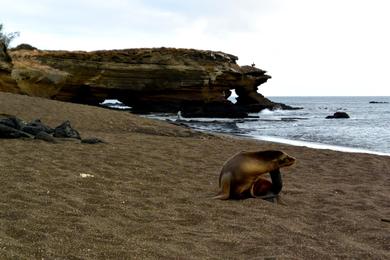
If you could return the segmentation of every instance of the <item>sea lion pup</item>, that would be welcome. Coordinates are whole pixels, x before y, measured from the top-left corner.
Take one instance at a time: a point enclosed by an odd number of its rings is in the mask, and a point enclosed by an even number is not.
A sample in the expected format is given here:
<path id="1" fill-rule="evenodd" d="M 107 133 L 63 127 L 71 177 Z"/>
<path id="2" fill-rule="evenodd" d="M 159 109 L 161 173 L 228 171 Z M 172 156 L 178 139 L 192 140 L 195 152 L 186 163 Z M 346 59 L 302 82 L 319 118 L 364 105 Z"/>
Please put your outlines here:
<path id="1" fill-rule="evenodd" d="M 260 178 L 258 180 L 254 182 L 249 190 L 250 196 L 255 197 L 260 197 L 265 196 L 271 193 L 274 194 L 276 194 L 271 191 L 273 187 L 273 183 L 266 179 Z"/>
<path id="2" fill-rule="evenodd" d="M 279 169 L 283 167 L 292 166 L 295 162 L 295 158 L 292 157 L 281 151 L 273 150 L 267 150 L 265 151 L 248 152 L 243 151 L 236 154 L 225 162 L 221 170 L 219 178 L 219 183 L 220 193 L 213 198 L 222 200 L 231 199 L 242 199 L 248 197 L 248 193 L 253 197 L 258 197 L 264 191 L 267 193 L 273 190 L 278 193 L 281 191 L 281 181 Z M 274 177 L 272 181 L 277 183 L 266 183 L 270 181 L 261 178 L 261 175 L 271 172 Z M 278 178 L 280 182 L 277 184 Z"/>
<path id="3" fill-rule="evenodd" d="M 269 180 L 261 178 L 261 177 L 253 183 L 249 191 L 248 197 L 260 198 L 269 201 L 275 201 L 272 199 L 277 199 L 277 201 L 279 201 L 279 197 L 278 195 L 282 189 L 282 181 L 281 174 L 279 169 L 272 171 L 270 173 L 272 183 Z"/>

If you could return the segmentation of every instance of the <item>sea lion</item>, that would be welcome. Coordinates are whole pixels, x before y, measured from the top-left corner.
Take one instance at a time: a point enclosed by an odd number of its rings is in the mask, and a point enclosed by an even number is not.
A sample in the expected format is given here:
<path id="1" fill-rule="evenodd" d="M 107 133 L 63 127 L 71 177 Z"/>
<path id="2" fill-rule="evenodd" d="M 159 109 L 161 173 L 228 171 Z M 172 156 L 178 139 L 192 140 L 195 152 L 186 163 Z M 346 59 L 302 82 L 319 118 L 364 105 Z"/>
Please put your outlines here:
<path id="1" fill-rule="evenodd" d="M 258 180 L 254 182 L 249 190 L 250 194 L 250 196 L 255 197 L 259 197 L 264 196 L 272 192 L 273 183 L 266 179 L 260 178 Z"/>
<path id="2" fill-rule="evenodd" d="M 281 174 L 279 169 L 270 172 L 271 179 L 272 183 L 268 180 L 261 177 L 259 177 L 259 179 L 253 183 L 249 191 L 248 197 L 260 198 L 268 201 L 275 202 L 275 200 L 280 203 L 280 199 L 278 194 L 279 194 L 282 189 L 282 181 Z"/>
<path id="3" fill-rule="evenodd" d="M 275 195 L 279 193 L 282 187 L 281 178 L 279 168 L 290 166 L 295 163 L 296 159 L 281 151 L 273 150 L 267 150 L 265 151 L 261 151 L 249 152 L 243 151 L 236 154 L 225 162 L 221 170 L 219 178 L 219 184 L 220 192 L 213 198 L 222 200 L 231 199 L 241 199 L 251 197 L 256 197 L 265 198 L 269 195 Z M 272 183 L 267 180 L 262 178 L 262 174 L 270 173 L 271 175 Z"/>

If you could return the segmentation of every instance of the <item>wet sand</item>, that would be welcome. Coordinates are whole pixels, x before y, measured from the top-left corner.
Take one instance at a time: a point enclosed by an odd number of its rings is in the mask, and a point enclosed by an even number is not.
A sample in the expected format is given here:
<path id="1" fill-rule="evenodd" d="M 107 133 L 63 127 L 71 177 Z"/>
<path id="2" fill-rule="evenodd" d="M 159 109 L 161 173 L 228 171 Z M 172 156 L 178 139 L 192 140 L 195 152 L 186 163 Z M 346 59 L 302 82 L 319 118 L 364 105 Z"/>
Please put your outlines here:
<path id="1" fill-rule="evenodd" d="M 382 220 L 390 220 L 390 157 L 323 150 L 217 135 L 204 134 L 163 122 L 146 119 L 124 112 L 4 93 L 0 93 L 0 113 L 15 115 L 27 121 L 39 118 L 53 127 L 68 119 L 83 137 L 99 137 L 108 143 L 91 145 L 68 141 L 53 144 L 38 140 L 20 140 L 0 139 L 0 259 L 267 259 L 390 259 L 390 223 Z M 225 160 L 238 151 L 280 149 L 297 158 L 297 165 L 282 170 L 284 185 L 281 195 L 283 204 L 276 204 L 257 199 L 249 199 L 238 201 L 220 201 L 211 199 L 218 191 L 218 178 L 220 169 Z"/>

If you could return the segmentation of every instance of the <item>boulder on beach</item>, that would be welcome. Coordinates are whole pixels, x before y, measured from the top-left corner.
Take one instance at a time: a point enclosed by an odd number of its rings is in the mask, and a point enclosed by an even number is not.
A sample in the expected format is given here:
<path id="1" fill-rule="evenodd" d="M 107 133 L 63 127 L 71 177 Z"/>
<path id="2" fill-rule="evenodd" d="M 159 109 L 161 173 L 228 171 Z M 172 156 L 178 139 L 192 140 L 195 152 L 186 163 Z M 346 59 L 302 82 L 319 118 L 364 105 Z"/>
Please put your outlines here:
<path id="1" fill-rule="evenodd" d="M 28 138 L 33 137 L 27 133 L 17 129 L 0 123 L 0 138 L 20 138 L 24 137 Z"/>
<path id="2" fill-rule="evenodd" d="M 54 131 L 53 129 L 46 125 L 42 123 L 40 119 L 35 119 L 37 120 L 34 120 L 23 127 L 22 130 L 23 131 L 35 136 L 39 133 L 41 132 L 45 132 L 49 134 L 53 133 Z"/>
<path id="3" fill-rule="evenodd" d="M 78 131 L 72 127 L 69 120 L 65 121 L 54 129 L 46 125 L 39 119 L 34 120 L 29 123 L 27 123 L 13 115 L 0 114 L 0 138 L 8 139 L 23 138 L 42 140 L 48 142 L 53 143 L 57 143 L 58 140 L 65 138 L 68 140 L 75 140 L 82 143 L 88 144 L 107 143 L 103 140 L 98 138 L 93 137 L 82 139 Z"/>
<path id="4" fill-rule="evenodd" d="M 101 139 L 93 137 L 89 138 L 85 138 L 81 139 L 81 143 L 86 144 L 94 144 L 105 143 L 105 141 Z"/>
<path id="5" fill-rule="evenodd" d="M 34 138 L 34 139 L 41 140 L 52 143 L 56 143 L 56 141 L 54 137 L 50 134 L 44 131 L 40 131 L 42 132 L 37 133 Z"/>
<path id="6" fill-rule="evenodd" d="M 26 126 L 26 123 L 22 121 L 22 120 L 18 118 L 13 116 L 9 116 L 3 115 L 1 119 L 0 120 L 0 124 L 13 128 L 18 130 L 22 130 L 22 128 Z"/>
<path id="7" fill-rule="evenodd" d="M 81 139 L 80 135 L 77 130 L 72 127 L 69 121 L 66 121 L 61 124 L 54 129 L 54 137 L 65 138 L 70 138 Z"/>

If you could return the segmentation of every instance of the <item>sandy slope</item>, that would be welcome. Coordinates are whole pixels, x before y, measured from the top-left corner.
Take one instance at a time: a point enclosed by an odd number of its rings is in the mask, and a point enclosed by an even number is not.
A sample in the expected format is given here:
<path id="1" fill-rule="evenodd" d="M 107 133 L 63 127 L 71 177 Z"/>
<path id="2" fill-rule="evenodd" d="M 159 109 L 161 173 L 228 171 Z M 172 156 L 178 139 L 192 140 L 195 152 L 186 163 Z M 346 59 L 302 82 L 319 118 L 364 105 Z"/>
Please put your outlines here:
<path id="1" fill-rule="evenodd" d="M 68 118 L 84 137 L 94 136 L 106 140 L 108 144 L 89 145 L 72 142 L 53 144 L 35 140 L 0 140 L 0 259 L 155 259 L 159 258 L 192 259 L 260 259 L 276 257 L 280 259 L 332 259 L 337 258 L 390 259 L 390 224 L 380 219 L 390 219 L 390 157 L 321 150 L 201 134 L 165 123 L 148 120 L 123 112 L 9 94 L 0 93 L 0 113 L 14 114 L 26 120 L 40 118 L 53 127 Z M 220 168 L 225 160 L 239 150 L 281 149 L 298 158 L 297 166 L 283 170 L 285 184 L 282 195 L 285 206 L 256 199 L 237 201 L 217 201 L 209 198 L 217 193 L 217 182 Z M 90 174 L 95 177 L 83 178 L 79 174 Z"/>

